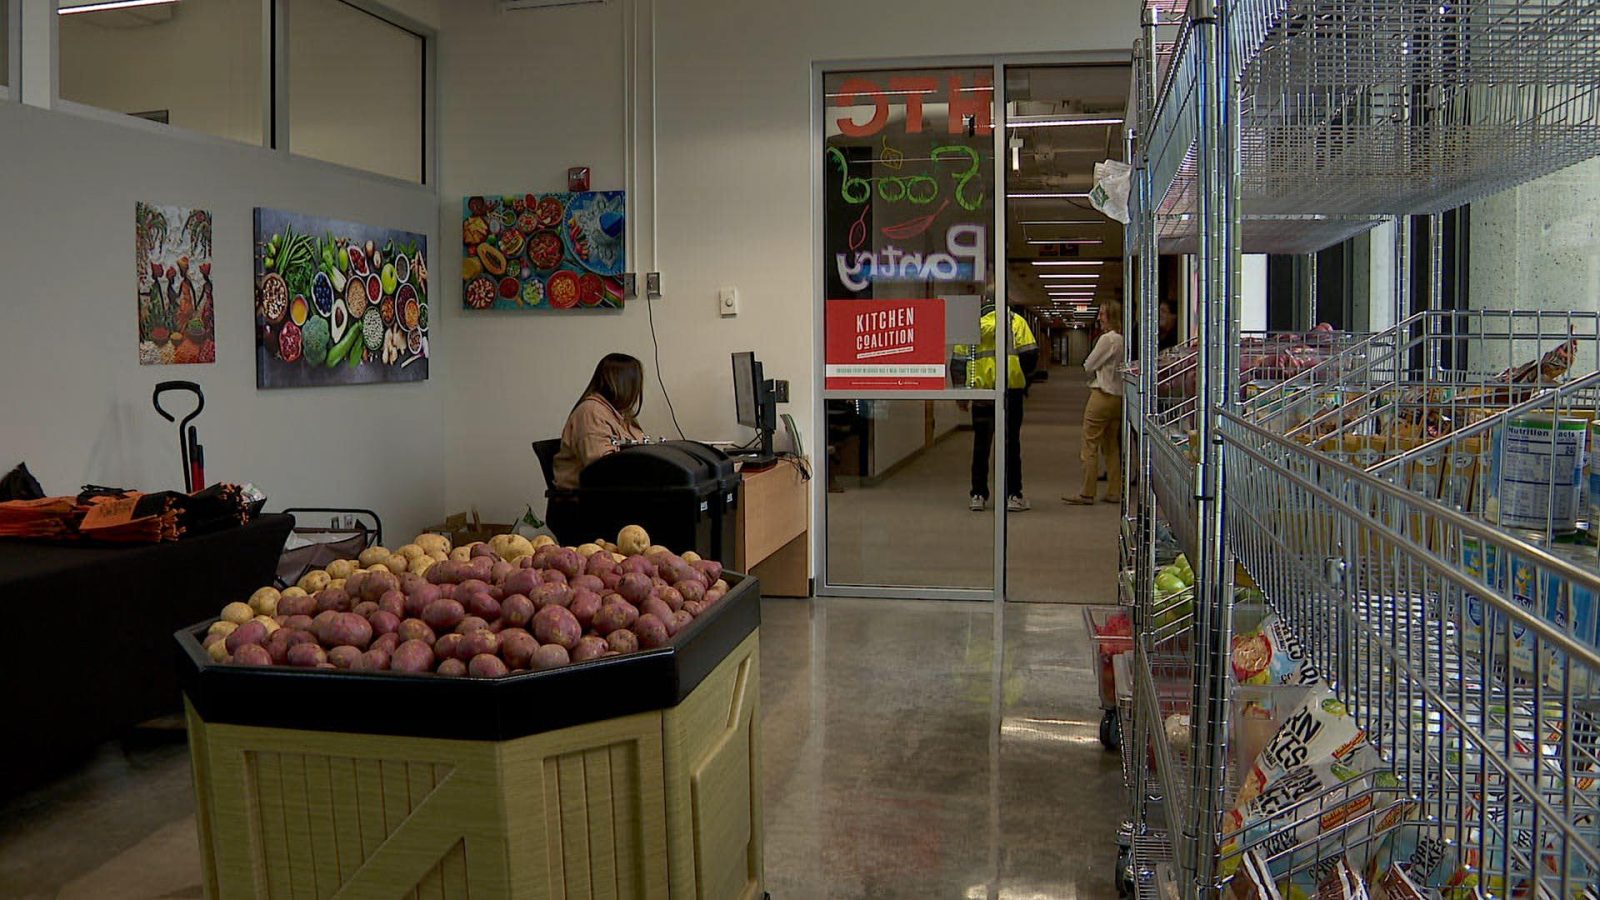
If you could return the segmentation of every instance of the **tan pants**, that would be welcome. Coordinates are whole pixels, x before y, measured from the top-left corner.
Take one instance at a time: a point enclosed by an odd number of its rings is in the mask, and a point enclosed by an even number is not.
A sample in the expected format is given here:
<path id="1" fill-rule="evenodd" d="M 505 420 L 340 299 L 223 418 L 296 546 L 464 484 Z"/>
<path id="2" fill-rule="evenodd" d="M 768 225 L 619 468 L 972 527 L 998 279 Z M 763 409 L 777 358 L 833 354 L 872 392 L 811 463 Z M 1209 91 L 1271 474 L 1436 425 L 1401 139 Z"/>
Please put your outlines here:
<path id="1" fill-rule="evenodd" d="M 1108 475 L 1107 499 L 1119 499 L 1122 486 L 1120 447 L 1122 408 L 1122 397 L 1092 387 L 1082 420 L 1082 444 L 1080 457 L 1082 465 L 1082 481 L 1081 497 L 1096 497 L 1100 460 L 1103 453 Z"/>

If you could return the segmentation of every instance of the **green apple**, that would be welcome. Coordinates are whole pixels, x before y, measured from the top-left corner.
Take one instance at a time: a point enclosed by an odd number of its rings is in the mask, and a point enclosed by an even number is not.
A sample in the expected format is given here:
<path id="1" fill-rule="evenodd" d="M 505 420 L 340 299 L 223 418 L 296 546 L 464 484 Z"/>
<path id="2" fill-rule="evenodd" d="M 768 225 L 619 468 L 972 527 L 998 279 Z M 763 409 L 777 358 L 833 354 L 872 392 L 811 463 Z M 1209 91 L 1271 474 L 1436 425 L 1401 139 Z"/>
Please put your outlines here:
<path id="1" fill-rule="evenodd" d="M 1178 569 L 1177 574 L 1181 581 L 1186 587 L 1193 586 L 1195 578 L 1193 571 L 1186 567 Z"/>
<path id="2" fill-rule="evenodd" d="M 1155 579 L 1154 586 L 1157 593 L 1162 596 L 1169 595 L 1183 590 L 1185 586 L 1181 579 L 1174 573 L 1163 570 Z"/>

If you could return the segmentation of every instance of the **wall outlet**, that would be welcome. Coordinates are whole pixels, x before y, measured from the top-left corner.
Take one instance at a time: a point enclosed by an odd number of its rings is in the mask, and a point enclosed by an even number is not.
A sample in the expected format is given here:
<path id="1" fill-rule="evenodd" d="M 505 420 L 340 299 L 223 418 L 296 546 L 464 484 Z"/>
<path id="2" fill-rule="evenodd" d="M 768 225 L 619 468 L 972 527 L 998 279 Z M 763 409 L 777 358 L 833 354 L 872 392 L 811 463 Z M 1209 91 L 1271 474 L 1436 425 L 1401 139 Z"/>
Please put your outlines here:
<path id="1" fill-rule="evenodd" d="M 646 286 L 646 299 L 656 299 L 662 297 L 661 276 L 660 272 L 651 272 L 646 274 L 645 282 Z"/>
<path id="2" fill-rule="evenodd" d="M 719 290 L 718 299 L 719 314 L 724 317 L 730 317 L 738 315 L 738 292 L 736 287 L 724 287 Z"/>

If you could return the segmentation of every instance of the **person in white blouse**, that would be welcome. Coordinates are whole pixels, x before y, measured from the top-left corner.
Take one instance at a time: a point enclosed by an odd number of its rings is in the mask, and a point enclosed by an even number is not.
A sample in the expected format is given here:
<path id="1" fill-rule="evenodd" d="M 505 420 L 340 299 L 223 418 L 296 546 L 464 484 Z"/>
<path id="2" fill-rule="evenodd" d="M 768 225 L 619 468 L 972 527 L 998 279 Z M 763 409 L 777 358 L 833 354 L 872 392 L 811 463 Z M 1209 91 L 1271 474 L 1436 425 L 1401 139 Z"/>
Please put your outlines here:
<path id="1" fill-rule="evenodd" d="M 1083 364 L 1090 377 L 1090 395 L 1083 414 L 1081 454 L 1082 486 L 1078 496 L 1063 496 L 1063 501 L 1077 506 L 1095 503 L 1102 454 L 1107 472 L 1108 493 L 1104 502 L 1119 503 L 1122 480 L 1120 450 L 1122 401 L 1120 370 L 1124 362 L 1125 341 L 1119 330 L 1122 318 L 1122 304 L 1112 299 L 1101 305 L 1099 319 L 1102 333 Z"/>

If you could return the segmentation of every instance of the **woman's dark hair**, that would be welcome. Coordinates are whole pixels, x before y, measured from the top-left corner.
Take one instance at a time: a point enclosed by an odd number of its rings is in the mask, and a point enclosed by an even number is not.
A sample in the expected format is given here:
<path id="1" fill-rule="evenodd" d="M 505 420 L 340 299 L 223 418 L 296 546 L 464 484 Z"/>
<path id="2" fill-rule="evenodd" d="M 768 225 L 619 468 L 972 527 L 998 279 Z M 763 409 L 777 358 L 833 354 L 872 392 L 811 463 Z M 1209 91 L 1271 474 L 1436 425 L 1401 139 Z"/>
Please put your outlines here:
<path id="1" fill-rule="evenodd" d="M 597 364 L 590 382 L 580 398 L 595 395 L 605 400 L 617 411 L 630 418 L 636 418 L 642 410 L 643 367 L 640 361 L 628 354 L 610 353 L 603 357 Z"/>

